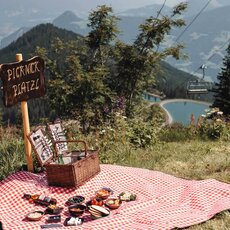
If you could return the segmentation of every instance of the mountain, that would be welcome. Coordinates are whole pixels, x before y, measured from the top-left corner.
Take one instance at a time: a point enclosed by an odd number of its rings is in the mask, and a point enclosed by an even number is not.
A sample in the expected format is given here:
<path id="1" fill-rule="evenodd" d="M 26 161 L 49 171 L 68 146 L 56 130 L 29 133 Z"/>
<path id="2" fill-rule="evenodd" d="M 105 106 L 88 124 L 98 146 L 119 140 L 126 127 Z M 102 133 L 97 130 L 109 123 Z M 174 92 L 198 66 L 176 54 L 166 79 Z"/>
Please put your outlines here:
<path id="1" fill-rule="evenodd" d="M 217 73 L 219 72 L 229 37 L 230 30 L 228 25 L 230 20 L 230 14 L 228 13 L 230 9 L 230 0 L 216 0 L 210 2 L 204 12 L 197 14 L 208 2 L 197 0 L 188 0 L 188 9 L 186 13 L 182 15 L 189 26 L 185 29 L 172 31 L 164 45 L 162 47 L 167 47 L 175 43 L 177 39 L 180 42 L 184 43 L 185 47 L 184 51 L 187 55 L 188 59 L 184 61 L 167 60 L 170 64 L 182 70 L 202 76 L 202 72 L 198 69 L 202 64 L 206 65 L 205 73 L 206 79 L 212 80 L 216 80 Z M 144 7 L 136 8 L 121 12 L 117 15 L 122 19 L 118 22 L 118 26 L 121 32 L 118 38 L 127 43 L 132 43 L 138 34 L 139 26 L 150 15 L 156 16 L 162 5 L 156 4 L 155 4 Z M 75 13 L 68 10 L 53 19 L 53 24 L 59 28 L 63 28 L 80 34 L 85 35 L 89 32 L 89 28 L 87 26 L 87 20 L 76 15 Z M 38 4 L 35 4 L 33 9 L 35 13 L 33 16 L 40 20 L 45 19 L 45 14 L 46 10 Z M 27 19 L 26 25 L 31 21 L 35 22 L 35 18 L 28 20 L 28 18 L 32 16 L 28 12 L 16 23 L 19 23 L 21 19 L 23 23 Z M 1 47 L 6 44 L 16 39 L 16 37 L 12 35 L 13 40 L 9 37 L 3 40 Z M 11 12 L 13 16 L 9 17 L 9 22 L 13 22 L 13 17 L 17 22 L 18 17 L 16 12 Z M 161 14 L 169 14 L 170 8 L 165 5 Z M 51 9 L 49 15 L 51 15 L 53 11 Z M 0 25 L 5 22 L 0 21 Z M 0 27 L 0 31 L 5 27 Z M 181 33 L 183 35 L 178 39 Z M 21 7 L 18 9 L 26 9 Z M 43 14 L 41 9 L 44 9 Z"/>
<path id="2" fill-rule="evenodd" d="M 35 55 L 33 54 L 37 46 L 43 47 L 48 50 L 53 40 L 58 37 L 65 40 L 67 42 L 70 40 L 75 40 L 81 38 L 82 36 L 73 32 L 63 29 L 57 27 L 49 23 L 45 24 L 41 24 L 34 27 L 25 33 L 19 38 L 17 40 L 6 47 L 0 50 L 0 63 L 5 63 L 14 62 L 16 53 L 22 53 L 25 60 L 26 59 L 30 58 Z M 180 87 L 185 84 L 189 80 L 193 79 L 194 81 L 195 77 L 191 75 L 177 69 L 168 64 L 163 62 L 162 65 L 162 70 L 158 77 L 159 82 L 161 82 L 162 88 L 167 85 L 167 87 L 173 88 L 173 86 Z M 161 79 L 161 78 L 163 79 L 163 84 Z M 167 82 L 171 82 L 168 85 Z"/>
<path id="3" fill-rule="evenodd" d="M 1 49 L 7 46 L 14 41 L 15 41 L 20 37 L 31 28 L 29 27 L 23 27 L 19 29 L 13 33 L 8 36 L 4 38 L 0 41 L 0 49 Z"/>
<path id="4" fill-rule="evenodd" d="M 6 47 L 0 50 L 0 63 L 10 63 L 15 62 L 15 54 L 22 53 L 24 59 L 27 60 L 30 58 L 35 56 L 35 50 L 37 46 L 43 47 L 49 50 L 53 40 L 58 37 L 63 40 L 67 42 L 70 40 L 75 40 L 83 37 L 68 30 L 58 28 L 49 23 L 47 24 L 41 24 L 34 27 L 25 33 L 19 38 L 15 41 Z M 36 98 L 28 101 L 28 105 L 30 117 L 31 124 L 40 122 L 39 119 L 46 117 L 50 117 L 51 111 L 44 98 Z M 1 99 L 0 104 L 2 115 L 2 121 L 5 122 L 15 123 L 17 121 L 18 117 L 19 108 L 19 104 L 10 108 L 6 108 L 2 106 L 2 101 Z M 2 89 L 0 92 L 0 96 L 2 96 Z M 2 85 L 2 81 L 0 81 L 0 86 Z"/>
<path id="5" fill-rule="evenodd" d="M 49 3 L 45 4 L 28 0 L 22 0 L 18 2 L 17 0 L 1 0 L 0 29 L 0 40 L 3 39 L 0 43 L 2 49 L 7 44 L 9 44 L 16 39 L 15 34 L 20 28 L 27 27 L 33 28 L 32 27 L 41 23 L 48 23 L 53 22 L 54 25 L 58 27 L 67 29 L 80 34 L 85 35 L 89 32 L 89 28 L 87 28 L 87 21 L 88 13 L 82 11 L 83 7 L 90 9 L 90 7 L 94 9 L 96 3 L 87 3 L 87 7 L 85 2 L 83 1 L 77 4 L 74 0 L 69 0 L 65 2 L 58 0 L 49 0 Z M 138 25 L 151 15 L 155 17 L 162 7 L 162 4 L 154 4 L 143 7 L 135 8 L 135 4 L 132 4 L 132 8 L 128 10 L 117 12 L 116 13 L 122 20 L 118 23 L 121 31 L 120 39 L 130 43 L 134 40 L 138 32 Z M 197 0 L 187 0 L 188 4 L 188 8 L 182 16 L 187 18 L 199 12 L 208 2 Z M 209 3 L 205 10 L 208 11 L 224 6 L 230 6 L 230 0 L 217 0 L 209 2 Z M 171 7 L 167 6 L 167 1 L 161 12 L 163 14 L 169 15 Z M 114 2 L 110 5 L 116 8 L 122 8 L 118 7 L 118 3 L 111 0 L 106 3 Z M 8 36 L 13 33 L 15 35 Z"/>
<path id="6" fill-rule="evenodd" d="M 187 60 L 176 61 L 173 59 L 167 59 L 167 62 L 179 69 L 196 75 L 202 77 L 203 72 L 199 68 L 203 63 L 208 67 L 205 70 L 205 79 L 211 81 L 215 81 L 218 73 L 222 65 L 222 59 L 225 55 L 225 50 L 228 44 L 230 33 L 229 25 L 230 17 L 229 11 L 230 9 L 230 5 L 226 5 L 225 7 L 219 7 L 212 10 L 207 10 L 201 14 L 194 20 L 197 15 L 184 18 L 189 28 L 184 27 L 179 30 L 173 30 L 170 36 L 168 36 L 168 41 L 161 47 L 167 47 L 175 44 L 178 36 L 183 35 L 177 40 L 185 45 L 184 53 L 188 56 Z M 118 23 L 118 27 L 121 32 L 118 38 L 127 43 L 132 43 L 138 34 L 139 26 L 151 12 L 155 9 L 155 14 L 159 9 L 159 5 L 153 5 L 155 6 L 143 7 L 138 9 L 134 9 L 123 12 L 119 16 L 121 20 Z M 85 35 L 89 32 L 87 26 L 86 28 L 87 20 L 72 20 L 70 16 L 69 18 L 60 15 L 59 22 L 55 24 L 61 28 L 65 28 L 78 33 Z M 197 6 L 193 5 L 191 6 L 195 8 Z M 170 10 L 166 7 L 166 11 Z M 210 6 L 211 9 L 215 6 Z M 66 22 L 61 24 L 61 21 Z"/>
<path id="7" fill-rule="evenodd" d="M 49 49 L 52 41 L 57 37 L 61 38 L 59 39 L 72 40 L 77 39 L 83 36 L 80 35 L 67 30 L 58 28 L 49 23 L 46 24 L 41 24 L 34 27 L 25 33 L 15 41 L 6 47 L 0 50 L 0 63 L 14 62 L 16 53 L 22 53 L 25 60 L 32 57 L 30 56 L 34 56 L 34 52 L 37 46 L 43 47 L 47 49 Z"/>
<path id="8" fill-rule="evenodd" d="M 56 18 L 54 19 L 52 23 L 57 27 L 66 29 L 80 34 L 85 35 L 87 34 L 89 30 L 87 27 L 87 21 L 82 19 L 79 17 L 73 12 L 68 10 L 69 11 L 66 11 L 62 14 Z"/>

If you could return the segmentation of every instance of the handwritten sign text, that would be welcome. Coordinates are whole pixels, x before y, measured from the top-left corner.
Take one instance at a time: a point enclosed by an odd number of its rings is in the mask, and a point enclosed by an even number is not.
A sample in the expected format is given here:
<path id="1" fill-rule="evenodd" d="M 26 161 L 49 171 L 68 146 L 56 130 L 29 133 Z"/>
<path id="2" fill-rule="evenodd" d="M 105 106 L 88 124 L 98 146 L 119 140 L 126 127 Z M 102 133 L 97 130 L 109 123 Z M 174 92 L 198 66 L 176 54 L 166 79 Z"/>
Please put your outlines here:
<path id="1" fill-rule="evenodd" d="M 23 101 L 27 101 L 28 99 L 40 97 L 45 94 L 45 90 L 44 67 L 44 60 L 39 57 L 35 57 L 26 61 L 22 61 L 8 64 L 4 64 L 0 65 L 0 74 L 3 84 L 3 96 L 4 104 L 6 107 L 10 107 L 18 102 Z"/>

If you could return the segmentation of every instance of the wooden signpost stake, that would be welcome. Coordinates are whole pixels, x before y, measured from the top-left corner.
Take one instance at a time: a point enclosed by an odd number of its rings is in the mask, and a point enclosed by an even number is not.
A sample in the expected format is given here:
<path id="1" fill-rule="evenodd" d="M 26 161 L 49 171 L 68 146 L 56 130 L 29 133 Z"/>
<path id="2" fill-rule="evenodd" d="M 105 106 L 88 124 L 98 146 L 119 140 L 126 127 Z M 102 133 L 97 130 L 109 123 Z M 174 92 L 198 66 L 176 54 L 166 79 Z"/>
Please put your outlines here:
<path id="1" fill-rule="evenodd" d="M 27 136 L 30 132 L 30 128 L 29 119 L 28 110 L 27 101 L 22 101 L 21 104 L 21 109 L 23 125 L 24 137 L 24 141 L 26 156 L 27 165 L 28 171 L 33 172 L 34 170 L 33 163 L 32 152 L 32 148 L 30 143 L 27 137 Z M 16 54 L 16 61 L 18 62 L 23 60 L 22 54 Z"/>
<path id="2" fill-rule="evenodd" d="M 28 171 L 33 172 L 33 168 L 32 149 L 31 144 L 27 137 L 29 135 L 30 131 L 29 119 L 27 101 L 30 99 L 41 97 L 45 95 L 46 89 L 45 85 L 44 68 L 44 61 L 41 57 L 36 56 L 28 60 L 23 60 L 22 54 L 16 54 L 16 63 L 8 63 L 0 65 L 0 75 L 3 85 L 3 102 L 6 107 L 10 107 L 13 106 L 19 102 L 21 102 L 21 109 L 23 124 L 24 138 L 25 150 L 26 154 L 27 166 Z"/>

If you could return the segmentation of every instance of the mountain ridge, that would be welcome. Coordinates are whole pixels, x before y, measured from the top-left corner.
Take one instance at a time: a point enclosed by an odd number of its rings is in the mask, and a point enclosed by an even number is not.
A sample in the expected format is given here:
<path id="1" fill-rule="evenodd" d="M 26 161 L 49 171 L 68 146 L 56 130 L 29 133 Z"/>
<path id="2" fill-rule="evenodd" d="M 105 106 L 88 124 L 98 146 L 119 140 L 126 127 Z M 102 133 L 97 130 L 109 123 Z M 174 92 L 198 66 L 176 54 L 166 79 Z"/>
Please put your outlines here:
<path id="1" fill-rule="evenodd" d="M 82 36 L 73 32 L 63 29 L 57 27 L 49 23 L 45 24 L 41 24 L 32 28 L 15 41 L 3 49 L 0 50 L 0 63 L 11 63 L 15 58 L 15 54 L 19 52 L 23 54 L 24 59 L 28 59 L 32 57 L 37 46 L 42 47 L 49 49 L 53 39 L 59 37 L 60 39 L 65 38 L 67 43 L 69 39 L 72 40 L 82 38 Z M 183 71 L 179 70 L 175 68 L 169 64 L 163 62 L 162 66 L 163 66 L 161 73 L 165 73 L 164 80 L 163 84 L 161 83 L 163 89 L 165 83 L 168 87 L 173 88 L 173 83 L 175 83 L 177 87 L 183 84 L 183 89 L 185 86 L 187 81 L 192 79 L 193 81 L 196 77 Z M 161 74 L 158 75 L 158 81 L 164 76 Z M 171 83 L 167 84 L 168 80 Z"/>

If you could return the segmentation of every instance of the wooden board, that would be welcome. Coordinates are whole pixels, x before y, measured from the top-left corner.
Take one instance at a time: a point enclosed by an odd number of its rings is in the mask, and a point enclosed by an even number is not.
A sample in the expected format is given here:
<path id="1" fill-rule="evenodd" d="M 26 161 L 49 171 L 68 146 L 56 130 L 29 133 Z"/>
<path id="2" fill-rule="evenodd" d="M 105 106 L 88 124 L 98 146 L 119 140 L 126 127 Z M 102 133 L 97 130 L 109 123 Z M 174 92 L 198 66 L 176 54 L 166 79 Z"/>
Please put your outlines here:
<path id="1" fill-rule="evenodd" d="M 13 63 L 5 64 L 0 65 L 0 75 L 3 85 L 3 102 L 6 107 L 10 107 L 14 105 L 18 102 L 26 101 L 32 98 L 37 98 L 45 95 L 45 88 L 44 65 L 44 60 L 39 57 L 34 57 L 26 61 L 22 60 L 23 61 Z"/>

